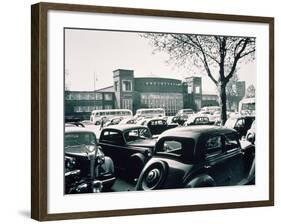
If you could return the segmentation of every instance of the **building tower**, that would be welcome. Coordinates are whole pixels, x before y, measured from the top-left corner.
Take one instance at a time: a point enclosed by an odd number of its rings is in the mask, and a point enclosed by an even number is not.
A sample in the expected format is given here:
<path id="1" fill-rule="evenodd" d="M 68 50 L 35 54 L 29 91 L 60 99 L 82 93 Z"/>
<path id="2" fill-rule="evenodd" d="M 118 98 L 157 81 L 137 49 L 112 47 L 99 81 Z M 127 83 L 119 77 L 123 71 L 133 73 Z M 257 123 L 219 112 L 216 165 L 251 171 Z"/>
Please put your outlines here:
<path id="1" fill-rule="evenodd" d="M 133 105 L 134 85 L 134 71 L 132 70 L 118 69 L 113 71 L 114 90 L 116 99 L 116 108 L 133 110 Z"/>
<path id="2" fill-rule="evenodd" d="M 202 82 L 201 77 L 192 77 L 194 76 L 185 78 L 185 82 L 187 97 L 187 101 L 185 107 L 194 109 L 196 111 L 200 110 L 202 106 Z"/>

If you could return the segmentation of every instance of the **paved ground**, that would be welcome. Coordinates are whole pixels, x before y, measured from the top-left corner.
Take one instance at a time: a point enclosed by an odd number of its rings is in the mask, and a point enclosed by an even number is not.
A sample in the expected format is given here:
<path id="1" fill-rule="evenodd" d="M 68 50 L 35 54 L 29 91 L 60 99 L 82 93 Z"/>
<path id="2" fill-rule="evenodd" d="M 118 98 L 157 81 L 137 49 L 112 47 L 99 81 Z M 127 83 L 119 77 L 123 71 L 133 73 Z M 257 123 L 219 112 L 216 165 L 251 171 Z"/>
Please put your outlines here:
<path id="1" fill-rule="evenodd" d="M 117 178 L 116 181 L 113 186 L 112 189 L 113 192 L 128 191 L 134 191 L 135 187 L 135 184 L 131 183 L 130 183 L 127 181 L 123 179 L 119 178 Z"/>

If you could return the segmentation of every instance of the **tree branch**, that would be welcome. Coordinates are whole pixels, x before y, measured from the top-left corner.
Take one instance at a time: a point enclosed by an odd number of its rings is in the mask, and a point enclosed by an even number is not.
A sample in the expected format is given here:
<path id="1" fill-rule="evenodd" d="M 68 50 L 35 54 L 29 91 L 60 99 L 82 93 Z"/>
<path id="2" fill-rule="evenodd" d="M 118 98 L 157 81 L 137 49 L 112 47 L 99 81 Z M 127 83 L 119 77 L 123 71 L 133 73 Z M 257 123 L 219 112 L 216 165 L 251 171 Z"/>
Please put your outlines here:
<path id="1" fill-rule="evenodd" d="M 227 83 L 233 75 L 235 71 L 237 64 L 239 60 L 239 59 L 243 58 L 241 56 L 242 53 L 245 49 L 250 39 L 248 38 L 247 37 L 244 41 L 244 43 L 242 47 L 235 57 L 234 60 L 232 67 L 228 75 L 226 76 L 225 81 Z M 242 41 L 240 40 L 238 44 Z M 237 45 L 235 48 L 236 50 Z"/>

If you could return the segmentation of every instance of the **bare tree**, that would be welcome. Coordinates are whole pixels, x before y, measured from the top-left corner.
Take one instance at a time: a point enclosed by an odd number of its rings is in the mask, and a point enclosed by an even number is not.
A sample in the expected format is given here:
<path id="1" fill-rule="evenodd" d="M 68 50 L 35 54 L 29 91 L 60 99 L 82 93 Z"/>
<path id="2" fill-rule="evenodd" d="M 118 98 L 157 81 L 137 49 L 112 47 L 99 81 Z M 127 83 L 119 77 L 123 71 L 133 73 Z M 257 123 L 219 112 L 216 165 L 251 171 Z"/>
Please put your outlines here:
<path id="1" fill-rule="evenodd" d="M 237 89 L 237 82 L 239 81 L 238 78 L 237 73 L 234 73 L 233 77 L 230 79 L 226 86 L 226 93 L 228 105 L 229 108 L 231 108 L 231 107 L 236 100 L 237 96 L 238 96 Z"/>
<path id="2" fill-rule="evenodd" d="M 247 37 L 214 36 L 207 35 L 185 34 L 174 34 L 152 33 L 142 34 L 143 37 L 148 38 L 154 47 L 154 51 L 163 51 L 169 54 L 169 62 L 175 63 L 177 65 L 185 65 L 190 62 L 199 68 L 202 68 L 206 75 L 211 79 L 218 89 L 219 97 L 219 102 L 221 109 L 221 118 L 223 125 L 227 119 L 226 112 L 226 86 L 227 84 L 233 76 L 241 60 L 245 58 L 252 59 L 254 58 L 255 48 L 255 38 Z"/>

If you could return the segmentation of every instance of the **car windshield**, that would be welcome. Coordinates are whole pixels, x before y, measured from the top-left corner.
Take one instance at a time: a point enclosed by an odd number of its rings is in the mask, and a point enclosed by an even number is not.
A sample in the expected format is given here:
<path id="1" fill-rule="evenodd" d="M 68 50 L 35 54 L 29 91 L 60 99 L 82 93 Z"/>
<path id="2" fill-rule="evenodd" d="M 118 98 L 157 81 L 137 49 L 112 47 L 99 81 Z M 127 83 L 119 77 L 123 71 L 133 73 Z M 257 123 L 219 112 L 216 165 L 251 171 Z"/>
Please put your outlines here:
<path id="1" fill-rule="evenodd" d="M 78 145 L 95 145 L 96 143 L 96 138 L 94 134 L 93 133 L 83 132 L 74 132 L 72 133 L 65 133 L 64 141 L 65 145 L 65 147 L 73 146 Z"/>
<path id="2" fill-rule="evenodd" d="M 124 134 L 126 142 L 136 141 L 137 140 L 142 139 L 146 139 L 151 138 L 151 134 L 149 130 L 150 129 L 144 128 L 135 128 L 137 129 L 132 129 L 128 131 Z"/>
<path id="3" fill-rule="evenodd" d="M 190 109 L 185 109 L 187 110 L 183 110 L 182 113 L 185 114 L 193 114 L 193 111 Z"/>
<path id="4" fill-rule="evenodd" d="M 238 119 L 233 119 L 231 118 L 227 120 L 224 126 L 230 128 L 234 128 L 235 124 L 237 120 Z"/>

